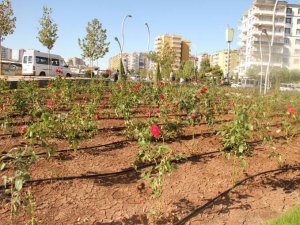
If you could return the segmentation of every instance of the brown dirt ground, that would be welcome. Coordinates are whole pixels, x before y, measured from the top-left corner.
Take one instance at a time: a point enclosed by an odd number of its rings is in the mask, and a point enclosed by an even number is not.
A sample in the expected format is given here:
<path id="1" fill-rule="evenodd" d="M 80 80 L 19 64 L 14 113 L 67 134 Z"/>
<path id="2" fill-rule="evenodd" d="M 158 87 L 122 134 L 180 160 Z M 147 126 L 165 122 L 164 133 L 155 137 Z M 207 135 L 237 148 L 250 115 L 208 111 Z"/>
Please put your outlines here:
<path id="1" fill-rule="evenodd" d="M 169 176 L 165 176 L 162 197 L 154 200 L 150 199 L 151 191 L 147 183 L 140 179 L 138 174 L 134 172 L 124 175 L 85 180 L 60 181 L 43 183 L 30 187 L 36 202 L 35 214 L 40 224 L 54 225 L 73 224 L 116 225 L 153 224 L 172 224 L 223 191 L 232 186 L 232 161 L 227 161 L 221 153 L 217 153 L 179 164 L 174 172 Z M 256 178 L 235 189 L 229 194 L 190 220 L 185 224 L 230 225 L 240 224 L 249 225 L 260 225 L 267 219 L 271 218 L 300 203 L 300 170 L 281 173 L 276 173 Z M 33 165 L 31 171 L 32 179 L 89 174 L 119 171 L 132 165 L 139 148 L 138 143 L 126 141 L 122 131 L 113 131 L 105 130 L 93 138 L 80 143 L 80 147 L 94 146 L 123 141 L 120 145 L 115 145 L 105 148 L 99 147 L 87 150 L 59 154 L 48 161 L 42 158 Z M 184 135 L 171 142 L 167 143 L 172 151 L 182 153 L 187 156 L 198 155 L 219 150 L 221 146 L 220 141 L 205 124 L 195 128 L 195 136 L 193 140 L 191 128 L 185 129 Z M 253 142 L 253 155 L 247 158 L 248 165 L 245 171 L 240 172 L 238 179 L 263 171 L 277 168 L 278 164 L 275 159 L 268 159 L 272 146 L 258 142 Z M 299 165 L 300 161 L 299 152 L 300 135 L 288 143 L 281 139 L 275 140 L 274 146 L 288 165 Z M 10 206 L 8 197 L 0 193 L 0 224 L 10 224 Z M 24 142 L 20 136 L 13 138 L 4 138 L 0 140 L 0 150 L 9 149 Z M 107 128 L 124 126 L 123 120 L 107 119 L 100 121 L 100 128 Z M 14 224 L 26 224 L 29 218 L 25 214 L 23 209 L 15 218 Z M 59 149 L 65 149 L 69 146 L 63 141 L 53 140 L 58 142 Z"/>

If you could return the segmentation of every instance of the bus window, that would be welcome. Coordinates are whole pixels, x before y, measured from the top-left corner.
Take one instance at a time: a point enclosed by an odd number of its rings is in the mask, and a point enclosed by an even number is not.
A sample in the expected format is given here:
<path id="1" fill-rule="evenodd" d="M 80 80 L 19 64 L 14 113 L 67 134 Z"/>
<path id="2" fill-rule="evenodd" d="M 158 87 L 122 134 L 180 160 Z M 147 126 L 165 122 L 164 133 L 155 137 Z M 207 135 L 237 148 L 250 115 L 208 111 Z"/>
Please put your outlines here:
<path id="1" fill-rule="evenodd" d="M 42 57 L 36 56 L 36 63 L 39 64 L 48 65 L 48 58 L 44 57 Z"/>
<path id="2" fill-rule="evenodd" d="M 59 66 L 59 60 L 57 59 L 52 59 L 52 65 L 55 66 Z"/>
<path id="3" fill-rule="evenodd" d="M 28 63 L 30 63 L 31 65 L 32 61 L 32 56 L 28 56 Z"/>
<path id="4" fill-rule="evenodd" d="M 24 56 L 23 63 L 27 64 L 27 56 Z"/>

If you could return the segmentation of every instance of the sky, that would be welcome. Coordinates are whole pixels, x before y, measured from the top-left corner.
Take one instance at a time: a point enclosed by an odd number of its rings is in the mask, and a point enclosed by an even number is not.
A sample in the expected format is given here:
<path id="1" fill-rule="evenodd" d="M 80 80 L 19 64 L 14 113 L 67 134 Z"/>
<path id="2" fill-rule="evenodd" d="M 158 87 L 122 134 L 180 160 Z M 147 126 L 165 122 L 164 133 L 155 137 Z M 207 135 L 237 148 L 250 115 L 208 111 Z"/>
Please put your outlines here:
<path id="1" fill-rule="evenodd" d="M 150 30 L 150 50 L 154 50 L 154 43 L 155 37 L 165 34 L 176 34 L 181 35 L 183 39 L 191 41 L 191 55 L 198 55 L 205 52 L 212 53 L 219 50 L 227 49 L 227 44 L 225 38 L 225 31 L 228 26 L 234 27 L 235 33 L 234 40 L 232 43 L 232 48 L 237 48 L 238 38 L 239 32 L 238 27 L 243 14 L 252 4 L 253 0 L 156 0 L 51 0 L 11 0 L 14 13 L 17 19 L 15 31 L 12 35 L 7 36 L 3 43 L 4 46 L 14 49 L 36 49 L 45 52 L 48 50 L 37 40 L 39 24 L 39 21 L 42 16 L 42 8 L 45 5 L 53 9 L 52 18 L 58 26 L 58 38 L 51 52 L 66 57 L 81 57 L 82 52 L 78 44 L 78 38 L 85 38 L 87 23 L 95 18 L 99 20 L 103 28 L 107 30 L 108 41 L 110 42 L 109 51 L 103 58 L 94 63 L 104 69 L 108 68 L 108 62 L 109 58 L 119 53 L 119 47 L 114 38 L 117 37 L 121 40 L 121 33 L 122 21 L 126 15 L 132 15 L 132 18 L 127 18 L 124 27 L 124 47 L 123 52 L 146 52 L 148 44 L 148 32 L 145 23 L 148 23 Z M 290 0 L 289 3 L 300 3 L 300 0 Z"/>

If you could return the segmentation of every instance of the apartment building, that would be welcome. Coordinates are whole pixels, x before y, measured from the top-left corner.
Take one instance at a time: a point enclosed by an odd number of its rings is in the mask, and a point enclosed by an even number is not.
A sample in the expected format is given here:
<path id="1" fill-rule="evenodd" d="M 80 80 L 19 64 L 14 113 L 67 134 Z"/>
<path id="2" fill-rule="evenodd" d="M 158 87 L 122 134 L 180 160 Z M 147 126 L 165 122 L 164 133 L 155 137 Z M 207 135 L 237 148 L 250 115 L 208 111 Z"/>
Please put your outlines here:
<path id="1" fill-rule="evenodd" d="M 4 47 L 3 45 L 2 48 L 1 53 L 1 57 L 2 59 L 11 60 L 12 58 L 12 49 Z"/>
<path id="2" fill-rule="evenodd" d="M 182 40 L 181 36 L 177 35 L 172 35 L 164 34 L 166 35 L 158 36 L 155 40 L 155 50 L 156 52 L 160 52 L 164 45 L 169 45 L 175 53 L 176 56 L 173 69 L 178 69 L 180 65 L 183 61 L 188 61 L 189 59 L 191 42 L 186 40 Z"/>
<path id="3" fill-rule="evenodd" d="M 229 64 L 229 72 L 231 75 L 236 73 L 237 71 L 239 59 L 239 54 L 238 50 L 231 50 L 229 56 L 228 55 L 228 50 L 222 50 L 224 51 L 219 51 L 214 53 L 210 56 L 210 60 L 211 66 L 213 66 L 217 65 L 220 67 L 224 74 L 225 76 L 228 72 L 228 62 Z"/>
<path id="4" fill-rule="evenodd" d="M 136 71 L 144 69 L 145 67 L 149 68 L 150 67 L 150 63 L 148 59 L 146 57 L 146 53 L 140 52 L 135 52 L 131 53 L 123 53 L 122 56 L 123 63 L 125 70 L 130 71 Z M 119 69 L 120 65 L 120 54 L 114 56 L 109 59 L 109 69 L 114 70 L 115 70 Z"/>
<path id="5" fill-rule="evenodd" d="M 68 65 L 74 67 L 80 67 L 85 66 L 85 63 L 83 59 L 76 57 L 72 57 L 70 58 L 66 58 L 65 60 Z"/>
<path id="6" fill-rule="evenodd" d="M 14 60 L 20 62 L 22 61 L 23 55 L 25 51 L 25 49 L 13 49 L 12 52 L 12 60 Z"/>
<path id="7" fill-rule="evenodd" d="M 266 69 L 269 61 L 270 43 L 272 42 L 273 20 L 273 11 L 276 0 L 254 0 L 252 6 L 244 14 L 241 20 L 240 31 L 240 40 L 239 44 L 240 48 L 240 55 L 239 76 L 245 76 L 248 68 L 255 66 L 262 67 L 264 72 Z M 275 67 L 293 69 L 300 69 L 300 5 L 296 4 L 289 4 L 285 1 L 279 1 L 279 2 L 276 8 L 275 19 L 275 28 L 273 46 L 271 50 L 272 54 L 270 65 L 271 67 Z"/>

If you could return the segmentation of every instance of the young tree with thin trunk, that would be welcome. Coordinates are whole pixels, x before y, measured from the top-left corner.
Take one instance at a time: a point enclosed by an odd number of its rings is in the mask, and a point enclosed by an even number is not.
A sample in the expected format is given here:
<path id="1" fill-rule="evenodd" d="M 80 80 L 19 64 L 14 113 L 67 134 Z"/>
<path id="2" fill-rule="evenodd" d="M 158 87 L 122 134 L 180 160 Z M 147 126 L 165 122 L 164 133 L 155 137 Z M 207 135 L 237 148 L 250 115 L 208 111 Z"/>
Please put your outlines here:
<path id="1" fill-rule="evenodd" d="M 109 42 L 106 42 L 107 37 L 106 33 L 106 29 L 102 29 L 102 25 L 96 18 L 89 22 L 86 28 L 87 33 L 84 39 L 78 39 L 78 43 L 81 48 L 83 52 L 82 54 L 83 58 L 91 60 L 90 61 L 90 68 L 92 69 L 93 65 L 93 61 L 102 58 L 108 51 Z"/>
<path id="2" fill-rule="evenodd" d="M 50 52 L 54 45 L 58 37 L 57 33 L 58 29 L 57 25 L 53 20 L 51 17 L 52 9 L 47 7 L 48 6 L 44 6 L 43 9 L 43 15 L 41 19 L 40 20 L 40 28 L 38 34 L 38 39 L 42 44 L 44 46 L 48 49 L 48 73 L 50 76 Z"/>
<path id="3" fill-rule="evenodd" d="M 13 34 L 15 26 L 16 21 L 16 17 L 14 17 L 14 14 L 12 9 L 11 2 L 10 0 L 3 0 L 0 4 L 0 76 L 2 73 L 2 42 L 8 34 Z"/>

